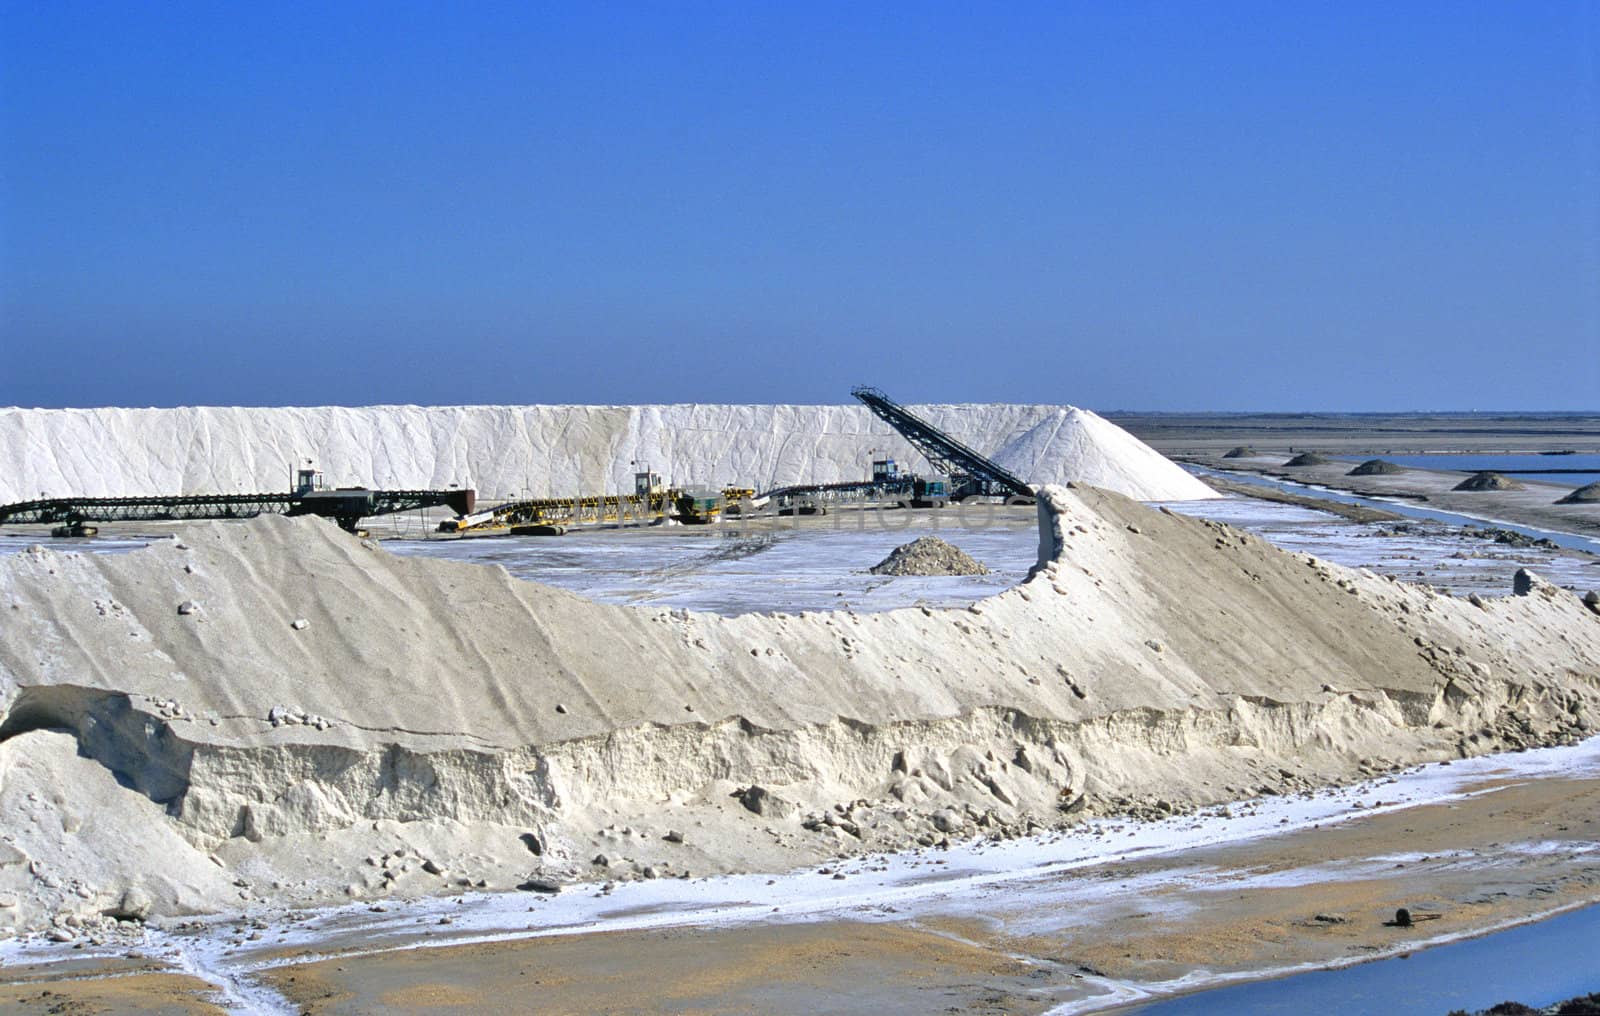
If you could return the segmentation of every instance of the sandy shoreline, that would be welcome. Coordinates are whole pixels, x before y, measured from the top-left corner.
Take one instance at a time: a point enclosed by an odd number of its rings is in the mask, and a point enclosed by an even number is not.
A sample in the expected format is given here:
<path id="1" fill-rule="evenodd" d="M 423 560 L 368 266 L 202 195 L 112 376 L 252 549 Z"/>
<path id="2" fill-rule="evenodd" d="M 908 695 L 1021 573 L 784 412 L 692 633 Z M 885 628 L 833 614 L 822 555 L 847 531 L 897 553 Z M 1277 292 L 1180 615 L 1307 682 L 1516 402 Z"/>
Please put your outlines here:
<path id="1" fill-rule="evenodd" d="M 215 1011 L 211 984 L 230 963 L 275 990 L 288 1012 L 591 1012 L 598 997 L 608 1012 L 883 1011 L 1075 1012 L 1105 1009 L 1240 979 L 1360 962 L 1552 915 L 1600 898 L 1600 742 L 1430 767 L 1328 793 L 1261 800 L 1218 814 L 1164 823 L 1203 828 L 1162 830 L 1163 823 L 1106 822 L 1101 832 L 1037 843 L 986 844 L 834 866 L 846 882 L 810 870 L 777 877 L 775 914 L 754 898 L 762 881 L 710 880 L 700 885 L 701 898 L 746 902 L 710 918 L 668 903 L 676 886 L 646 887 L 613 901 L 576 886 L 553 902 L 531 901 L 522 929 L 513 908 L 472 897 L 325 917 L 327 930 L 272 921 L 243 923 L 232 944 L 183 953 L 184 932 L 151 942 L 141 957 L 8 965 L 0 1007 L 16 1012 L 77 1011 Z M 1412 929 L 1386 925 L 1400 905 L 1419 915 Z M 872 874 L 881 863 L 908 865 L 900 877 Z M 539 913 L 556 904 L 570 917 Z"/>

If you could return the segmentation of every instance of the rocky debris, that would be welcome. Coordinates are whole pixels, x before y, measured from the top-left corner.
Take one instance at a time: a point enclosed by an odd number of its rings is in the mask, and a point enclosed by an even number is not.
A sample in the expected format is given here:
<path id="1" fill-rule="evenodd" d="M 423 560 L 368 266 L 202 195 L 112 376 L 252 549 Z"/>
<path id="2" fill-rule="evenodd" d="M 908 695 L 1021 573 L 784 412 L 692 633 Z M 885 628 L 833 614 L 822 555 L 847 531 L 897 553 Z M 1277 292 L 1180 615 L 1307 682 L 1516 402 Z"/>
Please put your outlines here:
<path id="1" fill-rule="evenodd" d="M 1558 500 L 1556 504 L 1600 504 L 1600 482 L 1595 482 L 1579 488 Z"/>
<path id="2" fill-rule="evenodd" d="M 177 613 L 181 616 L 195 615 L 201 613 L 203 608 L 200 602 L 193 600 L 184 600 L 177 605 Z"/>
<path id="3" fill-rule="evenodd" d="M 1591 590 L 1584 596 L 1583 601 L 1588 608 L 1597 614 L 1600 614 L 1600 591 L 1595 590 Z"/>
<path id="4" fill-rule="evenodd" d="M 747 810 L 759 816 L 779 818 L 789 818 L 798 813 L 798 808 L 792 803 L 774 794 L 764 786 L 753 785 L 738 791 L 733 794 Z"/>
<path id="5" fill-rule="evenodd" d="M 1501 474 L 1490 471 L 1481 471 L 1459 483 L 1451 489 L 1458 491 L 1472 491 L 1479 492 L 1521 490 L 1525 489 L 1523 485 Z"/>
<path id="6" fill-rule="evenodd" d="M 1254 457 L 1258 454 L 1251 446 L 1237 446 L 1224 453 L 1222 458 L 1243 458 Z"/>
<path id="7" fill-rule="evenodd" d="M 267 715 L 267 720 L 274 728 L 301 725 L 315 728 L 320 731 L 325 730 L 332 726 L 332 722 L 324 717 L 283 705 L 278 705 L 271 708 Z"/>
<path id="8" fill-rule="evenodd" d="M 118 920 L 143 921 L 149 914 L 154 904 L 152 898 L 139 887 L 131 887 L 124 891 L 116 905 L 103 911 L 105 915 Z"/>
<path id="9" fill-rule="evenodd" d="M 300 631 L 305 630 L 309 625 L 309 621 L 304 618 L 296 618 L 291 622 L 290 626 L 293 630 Z"/>
<path id="10" fill-rule="evenodd" d="M 561 884 L 552 880 L 541 877 L 532 877 L 517 885 L 517 889 L 527 892 L 534 892 L 549 895 L 559 894 L 562 890 Z"/>
<path id="11" fill-rule="evenodd" d="M 1575 997 L 1543 1007 L 1536 1007 L 1509 1000 L 1500 1002 L 1486 1009 L 1471 1011 L 1456 1009 L 1449 1012 L 1446 1016 L 1597 1016 L 1600 1012 L 1600 992 Z"/>
<path id="12" fill-rule="evenodd" d="M 1466 527 L 1461 531 L 1466 535 L 1492 541 L 1497 544 L 1522 549 L 1561 550 L 1560 545 L 1547 538 L 1534 537 L 1514 530 L 1496 527 Z"/>
<path id="13" fill-rule="evenodd" d="M 1525 568 L 1521 568 L 1513 575 L 1513 591 L 1515 596 L 1527 596 L 1537 591 L 1541 592 L 1546 596 L 1551 596 L 1558 592 L 1558 588 L 1533 572 Z"/>
<path id="14" fill-rule="evenodd" d="M 1347 475 L 1354 476 L 1392 475 L 1404 472 L 1404 468 L 1392 462 L 1375 458 L 1364 462 L 1351 469 Z"/>
<path id="15" fill-rule="evenodd" d="M 989 574 L 989 569 L 957 547 L 935 536 L 924 536 L 894 549 L 885 559 L 870 569 L 871 574 L 897 576 L 948 576 Z"/>
<path id="16" fill-rule="evenodd" d="M 1331 460 L 1314 452 L 1305 452 L 1295 456 L 1284 463 L 1285 467 L 1310 467 L 1330 464 Z"/>

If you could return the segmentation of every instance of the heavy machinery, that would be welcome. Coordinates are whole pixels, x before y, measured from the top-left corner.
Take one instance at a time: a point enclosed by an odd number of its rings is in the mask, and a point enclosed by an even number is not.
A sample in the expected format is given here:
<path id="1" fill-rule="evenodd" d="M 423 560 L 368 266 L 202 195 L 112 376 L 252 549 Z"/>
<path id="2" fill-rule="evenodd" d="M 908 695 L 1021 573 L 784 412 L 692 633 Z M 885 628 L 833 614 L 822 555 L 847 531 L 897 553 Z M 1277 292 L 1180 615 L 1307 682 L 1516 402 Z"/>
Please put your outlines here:
<path id="1" fill-rule="evenodd" d="M 871 478 L 866 480 L 787 485 L 764 493 L 757 500 L 765 507 L 772 507 L 780 514 L 825 514 L 829 506 L 848 504 L 859 508 L 877 505 L 919 507 L 942 507 L 951 500 L 948 477 L 925 477 L 902 471 L 895 459 L 873 459 Z"/>
<path id="2" fill-rule="evenodd" d="M 53 536 L 94 536 L 93 523 L 241 519 L 266 514 L 315 515 L 334 519 L 342 528 L 353 532 L 363 517 L 446 505 L 462 515 L 474 511 L 476 496 L 472 489 L 386 491 L 361 488 L 328 489 L 321 484 L 321 474 L 313 469 L 300 469 L 292 490 L 281 493 L 49 498 L 0 506 L 0 525 L 53 525 Z"/>
<path id="3" fill-rule="evenodd" d="M 635 492 L 631 495 L 622 494 L 530 499 L 508 502 L 439 523 L 440 532 L 483 534 L 506 531 L 514 535 L 556 535 L 569 526 L 588 524 L 643 524 L 667 519 L 690 524 L 710 523 L 729 505 L 754 497 L 753 489 L 729 487 L 718 492 L 681 490 L 664 486 L 659 475 L 649 470 L 635 474 Z"/>
<path id="4" fill-rule="evenodd" d="M 668 519 L 691 523 L 711 522 L 722 515 L 757 510 L 783 515 L 826 513 L 831 506 L 940 507 L 954 500 L 983 496 L 1031 500 L 1034 491 L 1012 473 L 902 407 L 875 388 L 861 386 L 851 393 L 905 437 L 939 472 L 929 477 L 903 471 L 893 458 L 873 459 L 870 479 L 829 483 L 789 484 L 757 495 L 748 488 L 725 488 L 718 492 L 663 488 L 659 475 L 647 470 L 636 474 L 634 494 L 598 495 L 513 501 L 439 524 L 442 532 L 485 534 L 493 532 L 556 533 L 571 525 L 640 523 Z"/>
<path id="5" fill-rule="evenodd" d="M 893 459 L 874 459 L 871 480 L 787 485 L 762 494 L 782 513 L 824 513 L 830 503 L 850 502 L 857 505 L 896 504 L 912 507 L 938 507 L 950 502 L 980 496 L 1033 500 L 1033 489 L 1009 471 L 892 401 L 877 388 L 860 386 L 852 390 L 853 395 L 905 437 L 941 475 L 926 477 L 902 471 Z"/>

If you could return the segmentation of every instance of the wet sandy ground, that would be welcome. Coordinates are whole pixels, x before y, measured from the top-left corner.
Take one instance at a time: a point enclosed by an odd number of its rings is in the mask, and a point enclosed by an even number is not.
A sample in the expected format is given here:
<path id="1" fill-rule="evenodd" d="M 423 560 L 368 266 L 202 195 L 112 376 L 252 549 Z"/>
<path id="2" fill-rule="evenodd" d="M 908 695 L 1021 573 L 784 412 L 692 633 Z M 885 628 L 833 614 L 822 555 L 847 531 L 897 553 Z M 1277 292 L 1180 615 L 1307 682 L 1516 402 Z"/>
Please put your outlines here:
<path id="1" fill-rule="evenodd" d="M 431 927 L 399 935 L 317 942 L 260 954 L 277 965 L 257 974 L 289 1003 L 282 1011 L 334 1014 L 404 1011 L 436 1013 L 1037 1012 L 1105 1009 L 1191 989 L 1204 982 L 1392 955 L 1600 899 L 1600 778 L 1510 777 L 1489 772 L 1447 799 L 1394 809 L 1379 781 L 1364 796 L 1362 817 L 1261 839 L 1098 863 L 1018 885 L 1002 881 L 913 903 L 828 911 L 813 918 L 590 932 L 455 945 L 430 942 Z M 210 985 L 153 959 L 120 959 L 8 968 L 0 992 L 0 1012 L 215 1012 Z M 1399 906 L 1417 915 L 1412 928 L 1392 926 Z"/>
<path id="2" fill-rule="evenodd" d="M 10 968 L 0 972 L 5 985 L 0 991 L 0 1012 L 23 1014 L 62 1014 L 66 1016 L 88 1016 L 92 1014 L 204 1014 L 224 1012 L 213 1002 L 214 987 L 202 979 L 170 970 L 148 960 L 98 961 L 80 963 L 69 962 Z"/>
<path id="3" fill-rule="evenodd" d="M 1359 961 L 1533 917 L 1600 897 L 1600 781 L 1556 779 L 1525 783 L 1483 782 L 1479 797 L 1397 811 L 1272 839 L 1089 869 L 1070 877 L 1095 883 L 1092 903 L 1079 893 L 1017 899 L 871 920 L 626 932 L 394 952 L 280 968 L 268 977 L 299 1007 L 314 1013 L 373 1013 L 396 1007 L 433 1012 L 1044 1012 L 1061 1006 L 1099 1008 L 1186 989 L 1185 978 L 1201 971 L 1214 975 Z M 1410 929 L 1391 926 L 1399 906 L 1418 916 Z"/>
<path id="4" fill-rule="evenodd" d="M 1245 472 L 1377 498 L 1387 498 L 1421 507 L 1483 519 L 1497 519 L 1528 526 L 1591 537 L 1600 536 L 1600 504 L 1556 504 L 1574 488 L 1518 477 L 1525 489 L 1487 492 L 1456 491 L 1451 488 L 1474 474 L 1463 472 L 1406 467 L 1398 474 L 1369 476 L 1348 476 L 1355 463 L 1340 460 L 1327 465 L 1289 468 L 1283 465 L 1290 455 L 1272 453 L 1243 458 L 1224 458 L 1216 454 L 1183 456 L 1183 460 L 1214 469 Z"/>
<path id="5" fill-rule="evenodd" d="M 1298 452 L 1315 451 L 1326 455 L 1364 458 L 1429 452 L 1508 453 L 1569 450 L 1587 453 L 1600 452 L 1600 415 L 1469 414 L 1411 415 L 1343 414 L 1112 414 L 1107 417 L 1171 458 L 1208 467 L 1252 472 L 1369 496 L 1396 498 L 1436 509 L 1589 536 L 1600 535 L 1600 505 L 1554 505 L 1573 488 L 1520 477 L 1526 491 L 1456 492 L 1449 489 L 1472 474 L 1452 471 L 1413 469 L 1391 476 L 1347 477 L 1352 462 L 1338 462 L 1323 466 L 1287 468 L 1283 464 Z M 1243 446 L 1257 451 L 1256 458 L 1224 459 L 1228 450 Z"/>

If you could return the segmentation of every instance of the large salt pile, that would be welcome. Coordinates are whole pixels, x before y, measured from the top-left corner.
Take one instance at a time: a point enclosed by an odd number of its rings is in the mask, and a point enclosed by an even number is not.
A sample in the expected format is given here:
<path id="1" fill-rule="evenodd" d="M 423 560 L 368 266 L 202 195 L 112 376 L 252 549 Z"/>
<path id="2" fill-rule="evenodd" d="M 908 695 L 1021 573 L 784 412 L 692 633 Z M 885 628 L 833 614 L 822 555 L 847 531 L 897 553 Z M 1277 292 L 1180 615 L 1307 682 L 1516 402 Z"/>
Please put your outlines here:
<path id="1" fill-rule="evenodd" d="M 1203 499 L 1217 496 L 1214 491 L 1120 427 L 1091 412 L 1071 407 L 1052 409 L 1025 431 L 1002 443 L 988 455 L 1030 483 L 1054 483 L 1077 482 L 1105 488 L 1139 500 L 1151 501 Z"/>
<path id="2" fill-rule="evenodd" d="M 35 549 L 0 559 L 0 928 L 37 928 L 62 915 L 93 924 L 103 912 L 173 913 L 567 882 L 792 867 L 824 857 L 1025 831 L 1107 812 L 1156 813 L 1268 790 L 1291 792 L 1390 765 L 1582 737 L 1600 714 L 1600 626 L 1577 596 L 1523 574 L 1515 596 L 1469 602 L 1292 554 L 1229 527 L 1152 510 L 1104 490 L 1049 487 L 1040 492 L 1041 560 L 1025 583 L 966 608 L 724 616 L 600 604 L 511 577 L 503 568 L 393 555 L 322 520 L 275 518 L 184 526 L 178 538 L 116 556 Z"/>
<path id="3" fill-rule="evenodd" d="M 956 576 L 989 574 L 989 569 L 962 550 L 935 536 L 925 536 L 898 547 L 869 571 L 874 574 L 897 576 Z"/>
<path id="4" fill-rule="evenodd" d="M 788 483 L 849 481 L 867 476 L 872 458 L 887 455 L 920 472 L 929 468 L 909 443 L 863 406 L 728 405 L 651 405 L 642 406 L 540 406 L 107 409 L 0 409 L 0 503 L 50 497 L 286 490 L 293 466 L 311 458 L 334 484 L 399 488 L 475 487 L 484 498 L 632 491 L 634 473 L 648 467 L 679 487 L 745 485 L 764 490 Z M 1216 496 L 1207 486 L 1120 428 L 1089 411 L 1066 406 L 1002 405 L 913 405 L 913 411 L 1032 483 L 1088 482 L 1143 500 L 1185 500 Z"/>

